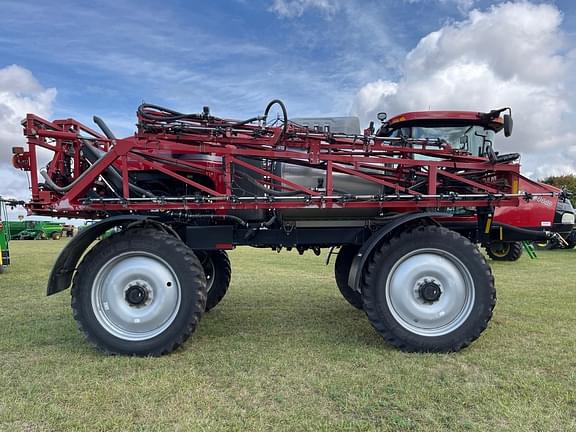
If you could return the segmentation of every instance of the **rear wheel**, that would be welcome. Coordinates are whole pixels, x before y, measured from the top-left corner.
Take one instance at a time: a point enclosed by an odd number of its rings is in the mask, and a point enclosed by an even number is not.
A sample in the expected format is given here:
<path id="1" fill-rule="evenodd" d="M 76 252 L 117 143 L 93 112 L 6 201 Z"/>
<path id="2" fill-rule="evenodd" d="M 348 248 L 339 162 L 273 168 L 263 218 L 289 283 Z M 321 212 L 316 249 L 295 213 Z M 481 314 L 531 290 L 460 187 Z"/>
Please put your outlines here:
<path id="1" fill-rule="evenodd" d="M 61 233 L 59 232 L 54 232 L 51 234 L 51 238 L 54 240 L 59 240 L 61 237 Z"/>
<path id="2" fill-rule="evenodd" d="M 231 268 L 230 261 L 226 252 L 221 250 L 212 251 L 198 252 L 198 256 L 201 262 L 207 281 L 207 293 L 206 312 L 215 307 L 224 297 L 228 290 L 231 278 Z"/>
<path id="3" fill-rule="evenodd" d="M 99 242 L 84 258 L 75 275 L 72 290 L 72 306 L 74 317 L 89 341 L 102 351 L 111 354 L 146 355 L 160 355 L 171 352 L 183 343 L 194 331 L 204 311 L 206 302 L 206 279 L 200 262 L 192 250 L 179 240 L 165 232 L 150 228 L 136 228 L 124 231 Z"/>
<path id="4" fill-rule="evenodd" d="M 522 242 L 506 242 L 496 241 L 492 242 L 485 246 L 485 250 L 490 258 L 497 261 L 517 261 L 521 256 L 523 252 Z"/>
<path id="5" fill-rule="evenodd" d="M 437 226 L 426 226 L 402 233 L 385 242 L 373 255 L 364 270 L 362 288 L 364 310 L 375 329 L 390 343 L 406 351 L 427 352 L 448 352 L 460 350 L 479 337 L 491 318 L 496 299 L 493 277 L 490 268 L 476 246 L 455 232 Z"/>
<path id="6" fill-rule="evenodd" d="M 334 270 L 336 283 L 342 295 L 347 302 L 356 308 L 362 310 L 363 306 L 361 293 L 354 290 L 348 285 L 348 279 L 352 262 L 359 248 L 357 246 L 345 245 L 340 248 L 336 260 Z"/>

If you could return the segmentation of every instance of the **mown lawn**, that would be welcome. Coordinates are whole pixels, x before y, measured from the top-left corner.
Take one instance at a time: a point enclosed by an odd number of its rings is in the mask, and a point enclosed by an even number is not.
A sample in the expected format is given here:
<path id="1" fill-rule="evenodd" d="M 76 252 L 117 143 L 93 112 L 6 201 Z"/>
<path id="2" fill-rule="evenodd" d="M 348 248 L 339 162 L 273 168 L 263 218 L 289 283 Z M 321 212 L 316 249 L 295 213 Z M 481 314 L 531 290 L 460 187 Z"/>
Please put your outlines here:
<path id="1" fill-rule="evenodd" d="M 465 351 L 449 355 L 403 353 L 387 345 L 373 330 L 362 312 L 355 310 L 342 299 L 333 282 L 332 266 L 312 254 L 276 253 L 265 250 L 240 249 L 231 253 L 234 274 L 230 293 L 218 307 L 204 317 L 197 332 L 179 351 L 161 358 L 104 357 L 85 343 L 71 316 L 68 291 L 48 298 L 44 295 L 48 271 L 63 241 L 12 241 L 13 267 L 0 278 L 0 430 L 12 431 L 111 430 L 327 430 L 466 430 L 559 431 L 576 430 L 576 251 L 541 252 L 534 262 L 525 256 L 517 263 L 492 263 L 497 279 L 498 302 L 493 320 L 480 339 Z"/>

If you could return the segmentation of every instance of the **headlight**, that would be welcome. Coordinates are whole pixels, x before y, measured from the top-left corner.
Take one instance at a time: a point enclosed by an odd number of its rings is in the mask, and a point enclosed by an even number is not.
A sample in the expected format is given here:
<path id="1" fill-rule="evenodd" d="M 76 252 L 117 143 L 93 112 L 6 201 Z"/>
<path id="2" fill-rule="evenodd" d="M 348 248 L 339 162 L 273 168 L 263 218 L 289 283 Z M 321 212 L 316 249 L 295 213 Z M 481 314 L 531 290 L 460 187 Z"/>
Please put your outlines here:
<path id="1" fill-rule="evenodd" d="M 574 213 L 569 213 L 567 212 L 562 215 L 561 223 L 564 224 L 574 224 L 575 222 L 575 217 Z"/>

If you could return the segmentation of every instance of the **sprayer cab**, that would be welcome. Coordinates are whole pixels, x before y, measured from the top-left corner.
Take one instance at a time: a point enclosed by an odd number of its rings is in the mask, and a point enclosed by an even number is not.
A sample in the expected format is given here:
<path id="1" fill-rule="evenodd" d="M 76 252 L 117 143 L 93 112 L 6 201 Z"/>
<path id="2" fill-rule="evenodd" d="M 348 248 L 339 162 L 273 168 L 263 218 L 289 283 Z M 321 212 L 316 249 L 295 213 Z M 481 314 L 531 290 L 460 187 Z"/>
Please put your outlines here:
<path id="1" fill-rule="evenodd" d="M 513 122 L 510 108 L 501 108 L 486 113 L 461 111 L 435 111 L 409 112 L 394 116 L 387 123 L 385 114 L 378 116 L 382 123 L 377 135 L 387 137 L 399 137 L 409 140 L 426 138 L 441 140 L 457 152 L 462 152 L 473 156 L 486 157 L 494 161 L 514 161 L 520 156 L 516 153 L 500 154 L 494 150 L 495 137 L 502 131 L 506 137 L 512 136 Z M 518 190 L 527 194 L 553 192 L 553 196 L 536 198 L 531 200 L 521 200 L 518 206 L 500 207 L 495 210 L 494 223 L 487 238 L 484 243 L 520 241 L 540 241 L 546 238 L 546 232 L 568 234 L 574 227 L 574 214 L 570 201 L 562 197 L 560 189 L 534 181 L 521 175 L 519 179 Z M 459 211 L 457 216 L 442 222 L 464 235 L 474 237 L 467 228 L 474 225 L 473 211 Z"/>
<path id="2" fill-rule="evenodd" d="M 512 135 L 513 122 L 510 108 L 502 108 L 485 113 L 464 111 L 429 111 L 404 113 L 393 117 L 388 121 L 383 121 L 376 135 L 384 137 L 401 137 L 409 139 L 420 139 L 425 138 L 442 140 L 451 146 L 454 150 L 459 151 L 479 157 L 486 157 L 494 161 L 499 160 L 494 148 L 494 139 L 496 134 L 503 130 L 506 138 Z M 519 157 L 517 153 L 505 155 L 507 160 L 513 160 Z M 381 112 L 378 117 L 385 119 L 385 115 Z"/>

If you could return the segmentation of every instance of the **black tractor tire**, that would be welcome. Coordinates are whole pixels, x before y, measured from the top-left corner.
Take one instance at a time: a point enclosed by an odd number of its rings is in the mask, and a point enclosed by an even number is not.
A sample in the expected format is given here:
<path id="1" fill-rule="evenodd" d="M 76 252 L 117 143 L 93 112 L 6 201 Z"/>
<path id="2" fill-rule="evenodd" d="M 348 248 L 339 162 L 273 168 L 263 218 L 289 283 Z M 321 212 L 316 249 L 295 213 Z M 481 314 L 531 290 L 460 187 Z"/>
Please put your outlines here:
<path id="1" fill-rule="evenodd" d="M 399 234 L 385 241 L 371 257 L 363 272 L 362 293 L 364 310 L 373 326 L 384 339 L 396 347 L 409 352 L 456 352 L 469 345 L 485 330 L 491 318 L 496 301 L 493 273 L 476 245 L 457 233 L 442 227 L 432 226 L 423 226 Z"/>
<path id="2" fill-rule="evenodd" d="M 345 245 L 340 248 L 336 258 L 334 269 L 336 283 L 342 295 L 347 302 L 354 307 L 361 310 L 363 309 L 362 294 L 354 290 L 348 285 L 348 279 L 352 262 L 359 249 L 359 247 L 351 245 Z"/>
<path id="3" fill-rule="evenodd" d="M 53 232 L 51 235 L 51 239 L 56 240 L 60 240 L 62 234 L 59 232 Z"/>
<path id="4" fill-rule="evenodd" d="M 576 231 L 572 231 L 565 239 L 568 245 L 564 246 L 568 249 L 572 249 L 576 247 Z"/>
<path id="5" fill-rule="evenodd" d="M 71 304 L 75 320 L 89 342 L 106 354 L 146 356 L 158 356 L 169 353 L 184 343 L 195 330 L 204 312 L 206 304 L 206 278 L 201 264 L 195 253 L 181 241 L 173 236 L 155 228 L 138 227 L 122 231 L 99 242 L 86 254 L 74 276 Z"/>
<path id="6" fill-rule="evenodd" d="M 485 248 L 487 254 L 492 260 L 499 261 L 517 261 L 521 256 L 523 252 L 523 247 L 521 242 L 505 242 L 495 241 L 497 242 L 492 242 L 486 245 Z"/>
<path id="7" fill-rule="evenodd" d="M 227 292 L 231 281 L 231 266 L 229 258 L 226 252 L 222 250 L 196 252 L 200 260 L 207 280 L 207 294 L 206 311 L 213 309 L 223 299 Z"/>

